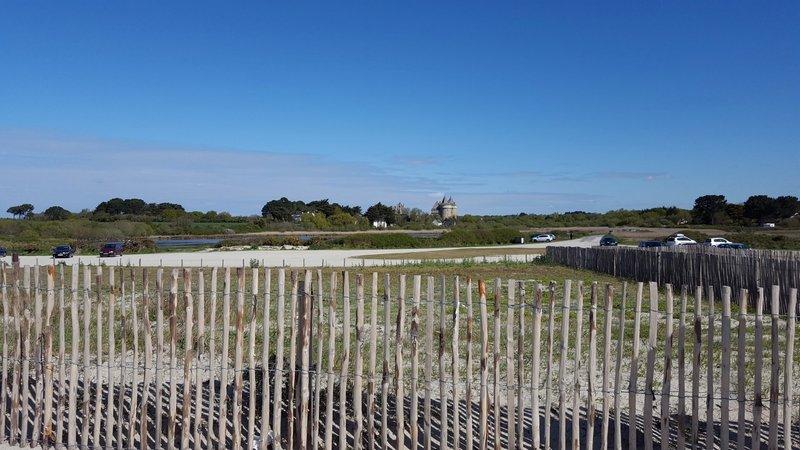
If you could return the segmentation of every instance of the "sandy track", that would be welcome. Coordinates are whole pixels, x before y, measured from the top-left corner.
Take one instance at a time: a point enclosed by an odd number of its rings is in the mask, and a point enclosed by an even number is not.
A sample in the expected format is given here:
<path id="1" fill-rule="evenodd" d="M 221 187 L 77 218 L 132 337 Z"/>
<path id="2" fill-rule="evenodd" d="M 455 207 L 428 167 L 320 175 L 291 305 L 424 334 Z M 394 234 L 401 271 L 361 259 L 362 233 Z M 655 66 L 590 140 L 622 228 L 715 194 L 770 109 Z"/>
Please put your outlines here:
<path id="1" fill-rule="evenodd" d="M 257 260 L 263 266 L 279 266 L 284 265 L 297 267 L 306 266 L 314 267 L 322 265 L 340 267 L 365 265 L 370 266 L 380 266 L 388 264 L 383 259 L 364 259 L 360 256 L 386 254 L 399 252 L 410 253 L 437 251 L 452 249 L 446 248 L 395 249 L 364 250 L 261 250 L 194 252 L 174 252 L 126 255 L 112 258 L 100 258 L 96 256 L 76 256 L 72 258 L 56 260 L 68 264 L 103 264 L 138 265 L 152 267 L 161 265 L 168 266 L 185 266 L 189 267 L 229 265 L 236 266 L 247 264 L 252 260 Z M 569 246 L 590 247 L 598 244 L 601 236 L 589 236 L 581 238 L 545 244 L 527 244 L 489 247 L 493 249 L 504 248 L 543 248 L 550 245 L 559 246 Z M 20 256 L 22 265 L 49 264 L 53 259 L 45 255 L 39 256 Z M 508 255 L 508 257 L 502 256 L 487 257 L 486 261 L 513 260 L 525 260 L 526 255 Z M 390 261 L 389 264 L 398 264 L 402 261 Z M 10 256 L 4 259 L 10 262 Z"/>

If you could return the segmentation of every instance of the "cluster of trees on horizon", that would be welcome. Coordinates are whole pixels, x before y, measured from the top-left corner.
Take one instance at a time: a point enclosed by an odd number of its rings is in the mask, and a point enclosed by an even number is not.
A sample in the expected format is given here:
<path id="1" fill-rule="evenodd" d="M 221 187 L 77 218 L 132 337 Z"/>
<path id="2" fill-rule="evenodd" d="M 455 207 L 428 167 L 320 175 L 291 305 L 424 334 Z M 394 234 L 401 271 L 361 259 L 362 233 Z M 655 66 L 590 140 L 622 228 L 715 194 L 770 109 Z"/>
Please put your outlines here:
<path id="1" fill-rule="evenodd" d="M 37 214 L 32 204 L 27 203 L 9 207 L 6 211 L 15 218 L 22 218 L 55 221 L 76 218 L 105 222 L 124 220 L 145 222 L 172 221 L 207 222 L 249 222 L 258 227 L 265 227 L 270 223 L 300 222 L 318 229 L 341 228 L 367 228 L 373 222 L 382 221 L 390 225 L 424 227 L 429 225 L 434 217 L 418 208 L 392 207 L 379 202 L 362 211 L 361 207 L 341 204 L 324 199 L 307 202 L 282 198 L 268 201 L 262 208 L 260 216 L 235 216 L 227 212 L 207 211 L 187 211 L 182 205 L 175 203 L 149 203 L 137 198 L 112 198 L 97 205 L 94 209 L 74 213 L 58 205 L 52 206 Z M 488 226 L 494 223 L 505 226 L 535 227 L 541 226 L 679 226 L 687 224 L 749 226 L 770 222 L 782 222 L 797 216 L 800 211 L 800 202 L 796 196 L 782 196 L 752 195 L 744 203 L 731 203 L 722 195 L 703 195 L 696 199 L 691 210 L 670 206 L 633 210 L 622 209 L 599 213 L 576 211 L 548 214 L 486 215 L 464 215 L 457 220 L 460 226 L 473 227 Z"/>

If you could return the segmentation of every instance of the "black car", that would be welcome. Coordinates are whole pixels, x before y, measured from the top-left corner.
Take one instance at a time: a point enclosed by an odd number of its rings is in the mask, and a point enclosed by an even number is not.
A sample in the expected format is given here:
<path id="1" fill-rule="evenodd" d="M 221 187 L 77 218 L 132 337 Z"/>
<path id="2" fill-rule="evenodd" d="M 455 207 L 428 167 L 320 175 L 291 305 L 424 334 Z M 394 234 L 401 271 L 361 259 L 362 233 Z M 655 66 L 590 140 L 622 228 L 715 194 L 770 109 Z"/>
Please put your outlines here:
<path id="1" fill-rule="evenodd" d="M 725 243 L 717 246 L 717 248 L 733 249 L 737 249 L 741 250 L 750 248 L 746 244 L 738 243 Z"/>
<path id="2" fill-rule="evenodd" d="M 113 242 L 111 243 L 107 243 L 101 248 L 100 253 L 100 257 L 108 257 L 121 256 L 123 253 L 124 245 L 119 242 Z"/>
<path id="3" fill-rule="evenodd" d="M 617 246 L 618 244 L 618 240 L 613 236 L 608 235 L 603 237 L 602 237 L 600 241 L 600 246 Z"/>
<path id="4" fill-rule="evenodd" d="M 4 257 L 7 256 L 7 251 L 4 247 L 0 247 L 0 257 Z"/>
<path id="5" fill-rule="evenodd" d="M 71 258 L 75 252 L 73 248 L 68 245 L 61 245 L 54 248 L 52 254 L 53 258 Z"/>
<path id="6" fill-rule="evenodd" d="M 653 240 L 648 240 L 646 241 L 640 241 L 638 245 L 639 248 L 654 248 L 659 247 L 663 245 L 662 242 Z"/>

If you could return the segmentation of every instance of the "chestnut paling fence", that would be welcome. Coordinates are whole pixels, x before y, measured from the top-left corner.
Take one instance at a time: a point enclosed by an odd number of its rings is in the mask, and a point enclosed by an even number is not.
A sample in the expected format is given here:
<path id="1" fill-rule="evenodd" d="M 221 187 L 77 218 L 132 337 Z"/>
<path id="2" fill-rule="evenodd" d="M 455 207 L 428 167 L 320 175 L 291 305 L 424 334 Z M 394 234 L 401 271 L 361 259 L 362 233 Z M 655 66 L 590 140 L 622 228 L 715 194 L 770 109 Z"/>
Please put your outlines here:
<path id="1" fill-rule="evenodd" d="M 798 447 L 800 440 L 793 395 L 800 387 L 793 377 L 797 290 L 788 288 L 788 313 L 780 314 L 777 301 L 784 287 L 747 290 L 716 289 L 643 283 L 604 285 L 574 281 L 543 284 L 534 280 L 494 280 L 487 284 L 466 278 L 341 271 L 252 268 L 165 269 L 63 265 L 42 267 L 2 267 L 2 372 L 0 376 L 0 442 L 70 448 L 513 448 Z"/>
<path id="2" fill-rule="evenodd" d="M 721 286 L 728 286 L 734 289 L 747 289 L 754 291 L 763 286 L 800 286 L 800 251 L 743 249 L 724 249 L 702 245 L 690 246 L 645 248 L 625 247 L 599 247 L 587 248 L 550 246 L 546 250 L 547 257 L 553 261 L 570 267 L 590 270 L 640 281 L 653 281 L 675 285 L 702 286 L 714 286 L 719 297 Z M 786 289 L 780 292 L 780 313 L 787 313 L 790 291 Z"/>

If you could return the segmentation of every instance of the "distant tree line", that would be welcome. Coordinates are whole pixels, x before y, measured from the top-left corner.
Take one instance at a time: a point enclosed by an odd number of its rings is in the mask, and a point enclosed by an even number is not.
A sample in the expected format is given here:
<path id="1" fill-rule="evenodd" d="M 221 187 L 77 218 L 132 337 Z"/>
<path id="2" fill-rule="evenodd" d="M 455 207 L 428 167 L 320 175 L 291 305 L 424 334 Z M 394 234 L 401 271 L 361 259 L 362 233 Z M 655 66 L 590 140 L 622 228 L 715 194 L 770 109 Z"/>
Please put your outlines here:
<path id="1" fill-rule="evenodd" d="M 765 195 L 758 195 L 750 196 L 743 204 L 729 203 L 723 195 L 705 195 L 697 198 L 691 212 L 694 224 L 721 225 L 745 225 L 762 224 L 768 222 L 776 222 L 794 217 L 800 212 L 800 202 L 796 196 L 780 196 L 775 198 Z"/>

